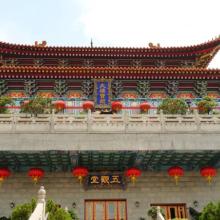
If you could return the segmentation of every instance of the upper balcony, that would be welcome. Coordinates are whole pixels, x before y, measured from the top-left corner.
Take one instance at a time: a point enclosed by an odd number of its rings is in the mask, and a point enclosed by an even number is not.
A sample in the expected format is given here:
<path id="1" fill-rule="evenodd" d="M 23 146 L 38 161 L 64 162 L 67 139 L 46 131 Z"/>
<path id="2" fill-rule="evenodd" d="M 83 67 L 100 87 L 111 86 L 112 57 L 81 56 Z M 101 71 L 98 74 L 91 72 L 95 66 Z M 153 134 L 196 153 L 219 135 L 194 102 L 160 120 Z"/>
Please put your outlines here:
<path id="1" fill-rule="evenodd" d="M 132 115 L 122 114 L 116 114 L 106 115 L 91 113 L 80 115 L 57 114 L 41 115 L 34 117 L 24 114 L 8 114 L 0 115 L 0 150 L 7 152 L 11 151 L 15 152 L 32 151 L 72 151 L 76 152 L 87 151 L 158 151 L 162 150 L 189 151 L 220 150 L 219 142 L 220 128 L 220 115 L 200 115 L 195 112 L 194 114 L 185 115 L 143 114 Z"/>
<path id="2" fill-rule="evenodd" d="M 122 133 L 173 133 L 207 133 L 220 132 L 220 115 L 199 115 L 195 110 L 195 114 L 181 115 L 150 114 L 139 114 L 133 115 L 121 114 L 114 114 L 108 115 L 92 113 L 79 115 L 67 114 L 42 114 L 35 117 L 28 114 L 0 114 L 0 133 L 43 133 L 41 132 L 50 133 Z"/>

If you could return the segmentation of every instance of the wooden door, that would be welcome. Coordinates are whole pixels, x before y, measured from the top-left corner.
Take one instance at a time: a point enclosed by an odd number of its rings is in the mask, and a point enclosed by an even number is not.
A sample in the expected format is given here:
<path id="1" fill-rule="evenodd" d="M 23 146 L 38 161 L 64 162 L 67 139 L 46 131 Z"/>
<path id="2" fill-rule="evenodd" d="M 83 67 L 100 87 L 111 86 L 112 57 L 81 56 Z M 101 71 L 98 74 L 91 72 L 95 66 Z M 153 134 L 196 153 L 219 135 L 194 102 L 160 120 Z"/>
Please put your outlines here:
<path id="1" fill-rule="evenodd" d="M 124 200 L 89 200 L 85 201 L 85 220 L 127 220 L 127 214 L 126 205 L 126 201 Z"/>
<path id="2" fill-rule="evenodd" d="M 160 206 L 163 210 L 165 217 L 166 220 L 168 220 L 178 218 L 187 218 L 186 208 L 185 204 L 152 204 L 152 206 Z"/>
<path id="3" fill-rule="evenodd" d="M 170 206 L 170 205 L 166 207 L 167 211 L 167 218 L 169 219 L 173 219 L 178 218 L 178 210 L 177 206 L 173 205 Z"/>

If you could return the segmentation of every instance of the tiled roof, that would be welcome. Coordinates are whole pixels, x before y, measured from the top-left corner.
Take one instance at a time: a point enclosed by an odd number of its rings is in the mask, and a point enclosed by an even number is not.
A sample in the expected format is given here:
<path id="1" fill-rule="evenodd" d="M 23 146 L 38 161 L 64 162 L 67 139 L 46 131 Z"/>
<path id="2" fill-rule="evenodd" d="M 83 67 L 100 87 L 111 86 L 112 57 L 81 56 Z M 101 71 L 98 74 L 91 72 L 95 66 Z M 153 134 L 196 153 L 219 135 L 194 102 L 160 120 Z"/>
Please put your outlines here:
<path id="1" fill-rule="evenodd" d="M 0 78 L 44 78 L 42 79 L 51 78 L 65 78 L 69 79 L 74 78 L 109 78 L 132 79 L 186 79 L 220 79 L 220 69 L 215 69 L 193 68 L 136 68 L 132 67 L 128 68 L 117 68 L 119 67 L 111 68 L 105 68 L 83 67 L 30 67 L 26 66 L 16 67 L 4 66 L 6 67 L 0 67 Z"/>
<path id="2" fill-rule="evenodd" d="M 46 46 L 44 47 L 31 45 L 13 44 L 2 42 L 0 42 L 0 53 L 4 53 L 22 55 L 29 55 L 46 56 L 50 55 L 51 56 L 71 56 L 75 55 L 82 56 L 105 56 L 103 57 L 110 56 L 114 56 L 118 57 L 123 56 L 131 57 L 136 56 L 140 57 L 153 56 L 159 56 L 157 57 L 166 56 L 191 56 L 197 54 L 204 54 L 211 51 L 220 45 L 220 37 L 215 39 L 201 44 L 191 46 L 179 47 L 164 47 L 150 48 L 146 47 L 140 48 L 135 48 L 129 47 L 131 48 L 113 47 L 62 47 Z"/>

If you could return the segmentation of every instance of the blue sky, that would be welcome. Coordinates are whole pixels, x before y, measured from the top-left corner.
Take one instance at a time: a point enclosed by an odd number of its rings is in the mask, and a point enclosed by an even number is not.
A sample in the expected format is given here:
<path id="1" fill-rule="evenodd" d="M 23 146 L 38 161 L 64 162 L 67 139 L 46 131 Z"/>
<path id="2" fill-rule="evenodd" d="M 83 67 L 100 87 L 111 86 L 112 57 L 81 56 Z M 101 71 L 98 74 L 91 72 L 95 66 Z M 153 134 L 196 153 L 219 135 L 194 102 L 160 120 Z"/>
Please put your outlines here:
<path id="1" fill-rule="evenodd" d="M 220 0 L 0 0 L 1 5 L 0 22 L 0 40 L 9 42 L 25 44 L 32 44 L 37 40 L 39 41 L 46 40 L 49 45 L 88 46 L 92 37 L 94 46 L 116 46 L 143 47 L 148 46 L 148 42 L 159 43 L 163 46 L 182 46 L 191 45 L 204 42 L 220 35 L 220 15 L 219 11 L 220 5 Z M 218 54 L 209 67 L 220 68 L 220 54 Z"/>

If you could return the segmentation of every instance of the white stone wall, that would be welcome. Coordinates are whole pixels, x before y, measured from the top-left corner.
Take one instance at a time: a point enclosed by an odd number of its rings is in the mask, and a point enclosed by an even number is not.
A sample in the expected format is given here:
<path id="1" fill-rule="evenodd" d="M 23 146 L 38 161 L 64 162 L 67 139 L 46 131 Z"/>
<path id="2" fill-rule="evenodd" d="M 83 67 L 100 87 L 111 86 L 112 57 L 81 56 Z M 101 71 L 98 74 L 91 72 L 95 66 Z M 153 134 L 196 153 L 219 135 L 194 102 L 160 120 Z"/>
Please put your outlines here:
<path id="1" fill-rule="evenodd" d="M 64 207 L 66 206 L 71 208 L 73 202 L 76 202 L 76 210 L 81 220 L 84 220 L 84 199 L 127 199 L 128 220 L 139 220 L 140 217 L 147 217 L 147 211 L 151 203 L 186 203 L 188 207 L 193 205 L 193 201 L 197 200 L 199 203 L 199 210 L 204 205 L 210 201 L 216 201 L 220 200 L 220 177 L 216 177 L 211 186 L 200 176 L 198 172 L 193 171 L 191 172 L 187 172 L 184 177 L 181 178 L 179 183 L 176 187 L 174 180 L 169 177 L 166 172 L 146 172 L 140 177 L 135 185 L 129 184 L 127 190 L 111 189 L 91 190 L 85 191 L 75 178 L 71 177 L 71 173 L 46 173 L 45 177 L 36 185 L 33 184 L 26 173 L 13 173 L 11 177 L 4 182 L 0 189 L 0 216 L 8 216 L 11 212 L 10 203 L 13 202 L 18 204 L 30 201 L 31 198 L 36 197 L 40 185 L 44 185 L 47 192 L 47 199 L 51 198 Z M 135 202 L 137 201 L 141 202 L 139 207 L 135 207 Z"/>

